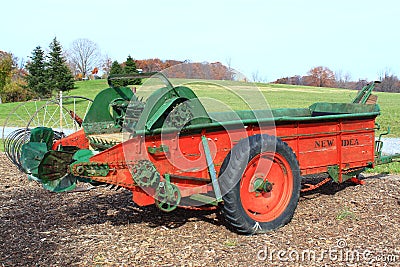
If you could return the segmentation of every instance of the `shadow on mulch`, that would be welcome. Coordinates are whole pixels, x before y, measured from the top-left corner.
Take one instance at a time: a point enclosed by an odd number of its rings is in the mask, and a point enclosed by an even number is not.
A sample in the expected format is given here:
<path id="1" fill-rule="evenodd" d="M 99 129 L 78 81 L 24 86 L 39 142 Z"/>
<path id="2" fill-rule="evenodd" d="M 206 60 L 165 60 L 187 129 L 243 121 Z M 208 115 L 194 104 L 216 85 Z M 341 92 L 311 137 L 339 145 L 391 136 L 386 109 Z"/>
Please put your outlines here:
<path id="1" fill-rule="evenodd" d="M 29 265 L 33 263 L 37 265 L 52 262 L 50 258 L 56 255 L 52 253 L 63 248 L 65 243 L 76 245 L 69 229 L 78 228 L 83 225 L 91 226 L 109 223 L 115 226 L 121 226 L 133 224 L 141 224 L 149 228 L 165 227 L 172 229 L 181 227 L 190 221 L 203 221 L 210 224 L 229 228 L 218 210 L 192 210 L 180 208 L 170 213 L 165 213 L 157 209 L 154 205 L 147 207 L 138 207 L 133 203 L 130 192 L 125 190 L 114 192 L 110 192 L 102 188 L 88 192 L 56 194 L 47 192 L 41 188 L 12 188 L 12 185 L 2 185 L 0 192 L 0 264 L 7 266 Z M 349 183 L 338 184 L 328 183 L 314 191 L 302 193 L 300 201 L 305 201 L 324 195 L 333 195 L 355 184 Z M 388 175 L 381 174 L 366 177 L 367 180 L 383 178 Z M 65 262 L 60 262 L 60 266 L 69 264 Z M 76 255 L 78 261 L 80 255 Z"/>
<path id="2" fill-rule="evenodd" d="M 16 190 L 6 194 L 13 198 L 12 205 L 6 204 L 4 191 L 0 199 L 4 203 L 0 205 L 0 265 L 11 266 L 20 266 L 32 263 L 37 264 L 49 262 L 55 262 L 50 260 L 54 251 L 58 251 L 68 243 L 74 242 L 69 229 L 78 228 L 84 225 L 92 226 L 109 222 L 115 226 L 120 226 L 136 224 L 151 228 L 166 227 L 170 229 L 178 228 L 190 221 L 202 221 L 216 225 L 225 225 L 218 210 L 191 210 L 180 208 L 170 213 L 163 212 L 154 206 L 144 207 L 138 207 L 132 202 L 130 191 L 111 192 L 101 189 L 97 192 L 63 193 L 59 194 L 47 192 L 40 188 L 31 188 L 27 190 Z"/>
<path id="3" fill-rule="evenodd" d="M 300 201 L 303 199 L 310 199 L 317 198 L 321 195 L 334 195 L 339 192 L 347 188 L 356 186 L 358 185 L 350 181 L 348 181 L 339 184 L 332 181 L 329 182 L 316 189 L 310 191 L 302 192 L 300 196 Z M 383 173 L 379 174 L 376 174 L 365 177 L 361 174 L 360 180 L 381 179 L 389 176 L 389 174 Z M 316 184 L 321 181 L 326 177 L 317 176 L 315 177 L 312 176 L 308 178 L 307 179 L 305 183 Z"/>
<path id="4" fill-rule="evenodd" d="M 189 221 L 204 221 L 216 225 L 222 225 L 219 216 L 209 216 L 215 214 L 219 214 L 218 209 L 206 210 L 192 210 L 183 208 L 179 208 L 169 213 L 161 211 L 153 205 L 144 207 L 140 207 L 133 203 L 130 191 L 125 190 L 111 195 L 99 195 L 88 198 L 81 202 L 69 205 L 63 209 L 64 214 L 70 217 L 74 217 L 79 224 L 100 224 L 109 222 L 114 225 L 140 224 L 145 223 L 152 228 L 156 228 L 161 226 L 171 228 L 177 228 Z"/>

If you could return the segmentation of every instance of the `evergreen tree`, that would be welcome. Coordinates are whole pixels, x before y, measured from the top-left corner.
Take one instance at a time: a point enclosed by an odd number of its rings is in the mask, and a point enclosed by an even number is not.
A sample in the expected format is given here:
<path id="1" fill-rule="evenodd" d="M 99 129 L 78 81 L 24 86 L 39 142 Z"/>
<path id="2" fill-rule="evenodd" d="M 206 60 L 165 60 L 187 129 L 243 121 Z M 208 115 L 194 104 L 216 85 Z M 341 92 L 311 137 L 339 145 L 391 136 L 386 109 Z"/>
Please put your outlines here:
<path id="1" fill-rule="evenodd" d="M 62 55 L 62 47 L 55 37 L 50 45 L 50 49 L 48 67 L 47 73 L 48 73 L 48 85 L 51 90 L 62 91 L 66 91 L 70 90 L 74 88 L 74 79 L 72 74 L 67 64 L 65 59 Z"/>
<path id="2" fill-rule="evenodd" d="M 112 64 L 110 71 L 109 75 L 110 73 L 110 75 L 115 74 L 122 74 L 123 72 L 123 70 L 121 66 L 118 62 L 118 61 L 115 60 Z"/>
<path id="3" fill-rule="evenodd" d="M 123 70 L 120 64 L 115 60 L 112 64 L 111 68 L 110 69 L 109 75 L 119 74 L 123 74 Z M 113 86 L 117 87 L 124 86 L 123 80 L 113 80 L 112 82 Z"/>
<path id="4" fill-rule="evenodd" d="M 124 66 L 123 73 L 126 74 L 137 74 L 138 72 L 136 66 L 136 64 L 132 57 L 129 55 L 125 63 L 125 68 Z M 142 82 L 140 78 L 136 78 L 138 79 L 128 79 L 124 80 L 124 86 L 131 85 L 140 85 Z"/>
<path id="5" fill-rule="evenodd" d="M 38 46 L 33 50 L 31 58 L 30 56 L 31 61 L 26 64 L 26 69 L 29 71 L 25 78 L 27 83 L 26 87 L 30 89 L 36 95 L 40 97 L 51 97 L 51 89 L 46 82 L 47 78 L 46 68 L 45 55 L 41 47 Z"/>

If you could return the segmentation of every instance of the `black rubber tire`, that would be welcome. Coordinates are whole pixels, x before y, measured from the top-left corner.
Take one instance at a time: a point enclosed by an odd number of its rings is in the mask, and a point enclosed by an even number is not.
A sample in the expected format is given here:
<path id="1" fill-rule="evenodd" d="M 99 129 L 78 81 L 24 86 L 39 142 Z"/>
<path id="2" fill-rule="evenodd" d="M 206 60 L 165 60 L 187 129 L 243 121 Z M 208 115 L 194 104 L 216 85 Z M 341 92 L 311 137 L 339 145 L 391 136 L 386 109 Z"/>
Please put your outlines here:
<path id="1" fill-rule="evenodd" d="M 219 178 L 219 182 L 223 198 L 222 212 L 226 220 L 234 230 L 241 234 L 245 234 L 249 235 L 263 233 L 276 229 L 290 222 L 293 216 L 299 200 L 301 185 L 301 179 L 299 165 L 296 157 L 294 153 L 287 143 L 283 142 L 280 138 L 273 136 L 259 134 L 243 139 L 233 147 L 225 159 L 221 167 Z M 247 165 L 254 157 L 263 152 L 274 152 L 283 156 L 290 166 L 293 177 L 293 188 L 289 203 L 283 212 L 276 219 L 266 222 L 258 222 L 248 216 L 241 203 L 240 188 L 240 182 Z"/>

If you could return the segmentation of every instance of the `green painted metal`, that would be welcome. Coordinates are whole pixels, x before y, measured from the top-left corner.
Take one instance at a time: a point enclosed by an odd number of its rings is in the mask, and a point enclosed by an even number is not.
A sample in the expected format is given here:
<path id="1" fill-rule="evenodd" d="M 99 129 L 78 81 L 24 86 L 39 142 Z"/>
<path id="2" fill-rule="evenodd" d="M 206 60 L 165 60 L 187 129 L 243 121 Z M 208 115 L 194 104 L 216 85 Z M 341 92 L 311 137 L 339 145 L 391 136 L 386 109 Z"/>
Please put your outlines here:
<path id="1" fill-rule="evenodd" d="M 88 139 L 93 149 L 97 150 L 98 151 L 102 151 L 110 148 L 118 144 L 118 142 L 114 141 L 110 141 L 102 139 L 98 137 L 95 137 L 89 136 Z"/>
<path id="2" fill-rule="evenodd" d="M 77 151 L 76 151 L 72 158 L 75 164 L 76 163 L 89 162 L 89 160 L 94 154 L 92 150 L 86 149 L 81 149 Z"/>
<path id="3" fill-rule="evenodd" d="M 375 159 L 375 165 L 379 165 L 386 164 L 394 162 L 399 162 L 400 160 L 400 155 L 398 152 L 397 154 L 391 155 L 387 155 L 381 156 Z"/>
<path id="4" fill-rule="evenodd" d="M 366 104 L 364 103 L 366 103 L 368 99 L 375 87 L 375 84 L 381 82 L 376 81 L 373 83 L 371 83 L 365 86 L 361 89 L 353 100 L 352 103 Z"/>
<path id="5" fill-rule="evenodd" d="M 147 150 L 149 154 L 165 153 L 169 151 L 169 147 L 165 145 L 161 145 L 158 147 L 148 147 Z"/>
<path id="6" fill-rule="evenodd" d="M 320 103 L 315 103 L 309 107 L 313 116 L 337 115 L 348 114 L 352 114 L 373 113 L 379 113 L 380 109 L 378 105 L 374 104 L 368 105 L 364 105 L 349 103 L 329 103 L 324 102 Z"/>
<path id="7" fill-rule="evenodd" d="M 168 109 L 170 109 L 176 104 L 182 101 L 184 101 L 187 99 L 176 97 L 172 97 L 174 98 L 169 99 L 162 103 L 162 105 L 157 108 L 154 113 L 147 120 L 145 124 L 145 128 L 150 131 L 156 123 L 157 122 L 163 123 L 164 122 L 159 120 L 165 112 L 166 113 Z M 158 128 L 162 127 L 162 124 L 158 124 Z M 139 122 L 140 123 L 140 119 Z M 139 125 L 140 128 L 140 124 Z"/>
<path id="8" fill-rule="evenodd" d="M 190 88 L 182 86 L 169 88 L 169 87 L 160 88 L 150 95 L 146 102 L 144 109 L 136 127 L 136 131 L 150 131 L 156 129 L 161 129 L 163 126 L 166 114 L 179 104 L 185 102 L 189 104 L 194 118 L 191 122 L 192 125 L 197 124 L 203 124 L 211 122 L 211 121 L 206 111 L 194 92 Z"/>
<path id="9" fill-rule="evenodd" d="M 214 197 L 202 194 L 194 194 L 189 197 L 190 199 L 206 204 L 208 204 L 216 206 L 218 205 L 218 202 Z"/>
<path id="10" fill-rule="evenodd" d="M 70 191 L 75 189 L 78 178 L 72 175 L 68 175 L 64 177 L 63 178 L 51 181 L 41 181 L 42 183 L 43 188 L 49 191 L 55 192 L 57 193 Z"/>
<path id="11" fill-rule="evenodd" d="M 340 181 L 339 177 L 340 175 L 340 169 L 338 165 L 328 166 L 328 173 L 334 182 L 339 183 Z M 342 182 L 346 181 L 358 175 L 366 169 L 367 168 L 362 168 L 352 171 L 348 171 L 344 173 L 341 174 Z"/>
<path id="12" fill-rule="evenodd" d="M 31 130 L 30 142 L 23 145 L 21 149 L 21 162 L 24 169 L 28 174 L 28 179 L 38 181 L 45 189 L 54 192 L 62 192 L 72 190 L 76 187 L 77 178 L 67 173 L 67 166 L 72 160 L 73 155 L 77 149 L 73 147 L 60 147 L 61 150 L 51 150 L 53 143 L 54 133 L 52 129 L 45 127 L 38 127 Z"/>
<path id="13" fill-rule="evenodd" d="M 215 122 L 228 123 L 232 121 L 253 121 L 255 122 L 260 119 L 268 119 L 272 121 L 276 118 L 304 117 L 311 117 L 311 110 L 308 108 L 279 108 L 281 109 L 263 110 L 241 110 L 233 112 L 214 112 L 210 113 L 210 116 Z"/>
<path id="14" fill-rule="evenodd" d="M 69 166 L 70 172 L 74 175 L 80 177 L 84 177 L 88 178 L 96 176 L 101 177 L 106 177 L 110 171 L 110 167 L 107 163 L 99 162 L 82 162 L 78 163 L 74 163 L 70 165 Z"/>
<path id="15" fill-rule="evenodd" d="M 129 102 L 132 98 L 136 98 L 133 93 L 131 89 L 127 87 L 121 87 L 117 88 L 109 88 L 102 91 L 96 96 L 83 122 L 83 127 L 86 134 L 91 134 L 112 133 L 121 131 L 122 124 L 121 120 L 125 115 L 125 111 Z"/>
<path id="16" fill-rule="evenodd" d="M 272 183 L 271 183 L 267 180 L 264 181 L 263 178 L 257 178 L 254 182 L 254 191 L 257 192 L 255 191 L 262 193 L 267 193 L 272 191 L 273 185 Z"/>
<path id="17" fill-rule="evenodd" d="M 39 166 L 44 157 L 48 150 L 50 150 L 53 144 L 54 132 L 51 128 L 43 127 L 38 127 L 30 130 L 30 141 L 22 146 L 21 151 L 21 163 L 23 168 L 27 173 L 38 177 L 39 173 Z"/>
<path id="18" fill-rule="evenodd" d="M 379 135 L 378 140 L 375 141 L 375 157 L 374 164 L 377 165 L 387 164 L 392 162 L 396 162 L 400 161 L 400 153 L 395 154 L 391 155 L 382 155 L 383 141 L 381 140 L 383 135 L 384 136 L 390 134 L 391 129 L 389 126 L 388 129 L 386 132 L 384 132 Z M 380 126 L 381 125 L 377 124 L 377 129 L 380 129 Z"/>
<path id="19" fill-rule="evenodd" d="M 206 136 L 202 135 L 202 143 L 206 158 L 208 170 L 211 178 L 213 188 L 216 198 L 218 202 L 222 201 L 222 197 L 221 192 L 217 178 L 215 167 L 213 161 L 211 154 Z"/>
<path id="20" fill-rule="evenodd" d="M 142 187 L 153 187 L 157 185 L 160 181 L 160 175 L 156 168 L 152 162 L 148 160 L 141 160 L 137 162 L 136 162 L 131 171 L 132 177 L 136 184 Z"/>
<path id="21" fill-rule="evenodd" d="M 355 118 L 355 119 L 375 117 L 381 113 L 377 111 L 372 112 L 355 113 L 345 114 L 335 114 L 322 116 L 308 117 L 297 117 L 293 116 L 273 117 L 252 119 L 224 121 L 215 121 L 208 123 L 190 124 L 184 127 L 184 131 L 185 130 L 182 134 L 194 132 L 198 132 L 205 129 L 210 130 L 218 130 L 222 128 L 233 127 L 241 127 L 244 125 L 255 125 L 259 124 L 266 125 L 271 125 L 283 123 L 301 122 L 305 121 L 309 122 L 330 121 L 341 119 L 350 119 Z M 162 133 L 172 133 L 177 131 L 177 129 L 173 127 L 167 128 L 156 128 L 152 130 L 137 130 L 134 135 L 156 135 Z M 213 117 L 211 113 L 209 117 Z"/>
<path id="22" fill-rule="evenodd" d="M 30 142 L 25 144 L 24 144 L 21 149 L 21 163 L 22 167 L 25 171 L 25 172 L 34 176 L 38 177 L 38 169 L 41 162 L 44 156 L 48 150 L 46 143 L 40 142 Z"/>
<path id="23" fill-rule="evenodd" d="M 71 163 L 74 152 L 49 150 L 44 156 L 38 168 L 38 175 L 37 177 L 45 182 L 47 181 L 51 181 L 59 179 L 67 175 L 67 166 Z"/>
<path id="24" fill-rule="evenodd" d="M 108 175 L 110 169 L 107 163 L 90 162 L 90 158 L 94 155 L 93 151 L 88 149 L 83 149 L 76 151 L 72 158 L 73 162 L 69 166 L 70 172 L 77 176 L 83 177 L 100 176 L 104 177 Z M 82 179 L 83 182 L 87 182 L 91 183 L 93 181 L 89 179 Z"/>
<path id="25" fill-rule="evenodd" d="M 50 150 L 52 146 L 53 142 L 54 135 L 54 131 L 50 128 L 46 127 L 36 127 L 30 131 L 30 142 L 39 142 L 44 143 L 47 145 L 47 149 Z"/>
<path id="26" fill-rule="evenodd" d="M 170 177 L 169 173 L 164 175 L 165 180 L 159 183 L 156 189 L 155 194 L 155 203 L 157 207 L 161 210 L 165 212 L 170 212 L 176 209 L 178 206 L 181 200 L 181 194 L 179 188 L 175 185 L 170 182 Z"/>

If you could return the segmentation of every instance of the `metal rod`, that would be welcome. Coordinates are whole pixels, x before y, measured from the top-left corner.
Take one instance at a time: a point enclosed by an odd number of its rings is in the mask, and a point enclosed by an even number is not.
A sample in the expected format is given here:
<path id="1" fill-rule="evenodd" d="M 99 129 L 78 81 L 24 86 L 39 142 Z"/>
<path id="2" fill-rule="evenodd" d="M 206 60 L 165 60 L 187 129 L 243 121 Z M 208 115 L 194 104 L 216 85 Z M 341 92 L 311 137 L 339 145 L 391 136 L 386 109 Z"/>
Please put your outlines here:
<path id="1" fill-rule="evenodd" d="M 216 198 L 218 202 L 222 200 L 222 197 L 218 181 L 217 180 L 215 168 L 211 155 L 208 143 L 208 141 L 205 135 L 202 135 L 202 142 L 206 157 L 206 159 L 210 176 L 211 178 L 212 184 L 215 194 Z"/>
<path id="2" fill-rule="evenodd" d="M 60 92 L 60 97 L 59 101 L 60 109 L 60 131 L 63 132 L 63 121 L 62 123 L 63 117 L 63 97 L 61 89 Z"/>
<path id="3" fill-rule="evenodd" d="M 205 179 L 201 178 L 188 176 L 184 176 L 172 174 L 170 174 L 170 177 L 173 179 L 186 180 L 190 180 L 203 182 L 207 182 L 211 181 L 209 179 Z"/>

